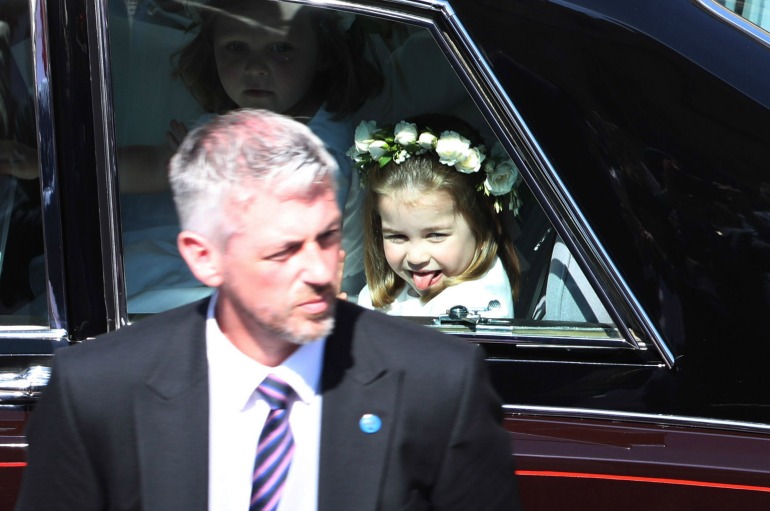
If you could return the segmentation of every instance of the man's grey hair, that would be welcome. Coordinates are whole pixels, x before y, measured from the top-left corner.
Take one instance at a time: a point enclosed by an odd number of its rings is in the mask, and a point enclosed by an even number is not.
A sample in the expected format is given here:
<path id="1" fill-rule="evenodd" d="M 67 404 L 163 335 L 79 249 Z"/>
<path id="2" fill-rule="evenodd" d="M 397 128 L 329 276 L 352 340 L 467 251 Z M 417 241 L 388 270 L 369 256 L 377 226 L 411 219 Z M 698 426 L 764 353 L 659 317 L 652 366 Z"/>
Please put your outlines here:
<path id="1" fill-rule="evenodd" d="M 338 166 L 326 150 L 320 139 L 306 126 L 289 117 L 264 110 L 250 109 L 239 109 L 217 117 L 189 133 L 170 162 L 169 179 L 182 229 L 190 230 L 219 241 L 225 241 L 240 227 L 233 224 L 228 214 L 231 206 L 239 207 L 250 200 L 256 191 L 270 191 L 280 195 L 288 194 L 311 198 L 331 187 L 336 190 Z"/>

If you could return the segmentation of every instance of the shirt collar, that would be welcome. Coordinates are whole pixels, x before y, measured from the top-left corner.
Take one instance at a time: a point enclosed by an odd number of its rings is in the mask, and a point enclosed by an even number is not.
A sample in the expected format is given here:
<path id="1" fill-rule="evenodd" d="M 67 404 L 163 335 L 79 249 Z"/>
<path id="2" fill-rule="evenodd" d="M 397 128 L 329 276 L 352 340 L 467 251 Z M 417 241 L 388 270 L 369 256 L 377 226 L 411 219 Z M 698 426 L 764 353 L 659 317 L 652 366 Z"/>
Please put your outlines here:
<path id="1" fill-rule="evenodd" d="M 274 374 L 290 385 L 297 395 L 298 399 L 309 404 L 319 395 L 323 358 L 326 339 L 322 338 L 301 346 L 279 366 L 269 367 L 261 364 L 247 356 L 233 345 L 222 332 L 217 323 L 214 312 L 218 293 L 214 293 L 210 301 L 207 315 L 206 330 L 206 341 L 210 376 L 226 382 L 228 401 L 241 410 L 252 405 L 255 390 L 268 374 Z"/>

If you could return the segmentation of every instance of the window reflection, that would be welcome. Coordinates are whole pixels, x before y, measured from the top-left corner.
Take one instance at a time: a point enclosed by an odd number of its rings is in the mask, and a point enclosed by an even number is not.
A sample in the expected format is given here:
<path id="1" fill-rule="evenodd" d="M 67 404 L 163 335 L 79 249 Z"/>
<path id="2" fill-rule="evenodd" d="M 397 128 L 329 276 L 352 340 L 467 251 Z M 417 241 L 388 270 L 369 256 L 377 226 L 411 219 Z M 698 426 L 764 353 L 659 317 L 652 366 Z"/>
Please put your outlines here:
<path id="1" fill-rule="evenodd" d="M 109 34 L 118 163 L 125 271 L 129 313 L 152 313 L 164 310 L 209 294 L 193 277 L 178 254 L 175 238 L 180 229 L 166 178 L 166 164 L 184 133 L 173 132 L 171 122 L 193 124 L 203 111 L 181 82 L 172 78 L 172 54 L 192 39 L 191 27 L 193 22 L 181 2 L 143 0 L 137 1 L 109 0 Z"/>
<path id="2" fill-rule="evenodd" d="M 30 30 L 29 3 L 23 0 L 5 0 L 0 3 L 0 325 L 11 324 L 47 325 L 48 320 L 44 300 L 39 300 L 39 307 L 30 306 L 36 296 L 42 296 L 44 291 L 43 244 L 40 199 L 39 169 L 37 161 L 36 130 L 34 111 L 34 84 Z M 33 266 L 39 268 L 41 272 L 31 271 Z"/>
<path id="3" fill-rule="evenodd" d="M 716 2 L 737 14 L 747 20 L 766 30 L 770 30 L 770 3 L 766 0 L 716 0 Z"/>
<path id="4" fill-rule="evenodd" d="M 166 180 L 166 163 L 187 131 L 225 111 L 241 107 L 260 107 L 290 115 L 306 123 L 323 141 L 340 166 L 342 178 L 337 199 L 344 212 L 344 246 L 347 255 L 343 285 L 349 300 L 393 314 L 441 317 L 457 306 L 478 317 L 595 323 L 611 322 L 597 297 L 516 171 L 516 208 L 506 195 L 487 197 L 485 162 L 511 162 L 428 29 L 318 7 L 265 0 L 216 0 L 187 3 L 184 9 L 176 2 L 140 2 L 132 12 L 121 0 L 112 0 L 110 16 L 111 43 L 128 305 L 131 315 L 158 312 L 202 297 L 212 292 L 195 281 L 176 249 L 176 235 L 180 229 Z M 466 173 L 467 187 L 463 193 L 450 194 L 448 185 L 435 193 L 419 187 L 407 164 L 400 179 L 370 181 L 348 153 L 359 137 L 356 128 L 368 122 L 393 128 L 404 120 L 430 126 L 438 137 L 444 130 L 457 130 L 474 141 L 468 147 L 484 147 L 479 169 Z M 419 189 L 409 207 L 432 198 L 434 216 L 417 225 L 417 212 L 404 216 L 381 197 L 403 198 Z M 426 263 L 404 248 L 415 230 L 433 252 Z M 442 252 L 437 248 L 449 238 L 461 240 Z M 420 295 L 428 296 L 434 306 L 426 307 Z M 432 286 L 446 276 L 450 285 Z M 374 185 L 383 187 L 370 195 Z"/>

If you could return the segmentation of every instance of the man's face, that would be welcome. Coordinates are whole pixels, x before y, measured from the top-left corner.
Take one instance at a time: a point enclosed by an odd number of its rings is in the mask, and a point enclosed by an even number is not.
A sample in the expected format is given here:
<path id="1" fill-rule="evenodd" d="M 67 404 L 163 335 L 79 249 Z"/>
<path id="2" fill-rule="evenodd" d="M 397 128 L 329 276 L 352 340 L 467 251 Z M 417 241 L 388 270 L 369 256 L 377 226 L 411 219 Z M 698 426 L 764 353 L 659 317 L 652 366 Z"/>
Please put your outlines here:
<path id="1" fill-rule="evenodd" d="M 230 205 L 232 215 L 242 219 L 242 227 L 226 243 L 220 255 L 221 280 L 218 317 L 224 331 L 230 324 L 245 330 L 255 339 L 304 344 L 329 334 L 332 329 L 336 296 L 340 284 L 338 267 L 341 235 L 341 216 L 332 187 L 327 184 L 314 198 L 305 198 L 294 195 L 257 191 L 254 200 L 244 206 Z"/>

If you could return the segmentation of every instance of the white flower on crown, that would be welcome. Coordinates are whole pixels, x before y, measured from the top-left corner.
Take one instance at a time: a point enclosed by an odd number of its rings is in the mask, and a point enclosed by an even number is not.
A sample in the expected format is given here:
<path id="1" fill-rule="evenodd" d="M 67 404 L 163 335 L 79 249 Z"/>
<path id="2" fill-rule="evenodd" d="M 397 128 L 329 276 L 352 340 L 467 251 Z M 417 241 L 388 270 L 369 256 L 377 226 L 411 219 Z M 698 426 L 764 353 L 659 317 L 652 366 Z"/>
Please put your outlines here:
<path id="1" fill-rule="evenodd" d="M 510 162 L 502 162 L 495 166 L 493 165 L 487 172 L 487 176 L 485 182 L 485 187 L 492 195 L 499 196 L 509 193 L 518 179 L 518 169 Z"/>
<path id="2" fill-rule="evenodd" d="M 477 172 L 481 169 L 481 164 L 486 157 L 480 148 L 471 148 L 464 159 L 456 163 L 454 166 L 458 171 L 468 174 Z"/>
<path id="3" fill-rule="evenodd" d="M 507 195 L 509 200 L 505 206 L 517 216 L 521 205 L 521 201 L 518 194 L 517 185 L 520 179 L 519 171 L 516 165 L 508 156 L 505 150 L 499 142 L 496 142 L 492 149 L 490 157 L 484 166 L 486 177 L 483 187 L 486 194 L 491 195 L 495 197 L 494 205 L 497 212 L 500 212 L 504 208 L 503 201 Z"/>
<path id="4" fill-rule="evenodd" d="M 355 131 L 355 144 L 347 151 L 347 155 L 354 160 L 356 166 L 362 174 L 362 185 L 365 184 L 367 172 L 371 171 L 374 165 L 378 168 L 382 168 L 390 162 L 400 164 L 413 155 L 434 152 L 438 157 L 440 163 L 451 166 L 460 172 L 467 174 L 477 173 L 482 167 L 486 175 L 484 182 L 478 185 L 477 191 L 493 197 L 494 209 L 499 212 L 507 208 L 518 216 L 522 203 L 517 188 L 520 178 L 518 169 L 500 143 L 496 142 L 488 157 L 484 145 L 472 147 L 470 141 L 455 131 L 443 131 L 439 137 L 427 130 L 420 132 L 415 124 L 403 121 L 397 124 L 393 130 L 378 127 L 375 121 L 362 121 Z"/>
<path id="5" fill-rule="evenodd" d="M 394 132 L 394 141 L 401 146 L 408 146 L 416 143 L 418 135 L 417 128 L 415 124 L 402 121 L 396 125 Z"/>
<path id="6" fill-rule="evenodd" d="M 377 129 L 376 122 L 374 121 L 362 121 L 356 128 L 354 137 L 356 150 L 360 153 L 367 153 L 369 150 L 369 146 L 374 140 L 373 136 Z"/>
<path id="7" fill-rule="evenodd" d="M 368 149 L 369 153 L 373 159 L 378 160 L 383 156 L 387 154 L 390 148 L 387 142 L 380 140 L 374 140 L 369 144 Z"/>
<path id="8" fill-rule="evenodd" d="M 346 155 L 353 160 L 357 164 L 363 161 L 363 157 L 364 153 L 359 152 L 355 145 L 353 145 L 346 151 Z"/>
<path id="9" fill-rule="evenodd" d="M 393 158 L 393 160 L 396 164 L 400 164 L 404 162 L 406 159 L 410 157 L 410 156 L 409 152 L 405 149 L 403 149 L 397 152 L 396 152 Z"/>
<path id="10" fill-rule="evenodd" d="M 424 132 L 419 135 L 417 142 L 423 149 L 431 149 L 435 146 L 438 139 L 433 133 L 428 132 Z"/>
<path id="11" fill-rule="evenodd" d="M 489 160 L 485 166 L 485 171 L 487 175 L 484 185 L 491 195 L 500 196 L 509 193 L 517 182 L 519 178 L 519 173 L 518 169 L 512 161 L 507 159 L 501 161 L 497 160 Z"/>
<path id="12" fill-rule="evenodd" d="M 435 144 L 435 151 L 439 158 L 440 163 L 451 166 L 453 166 L 467 157 L 470 150 L 470 141 L 454 131 L 443 131 Z"/>

